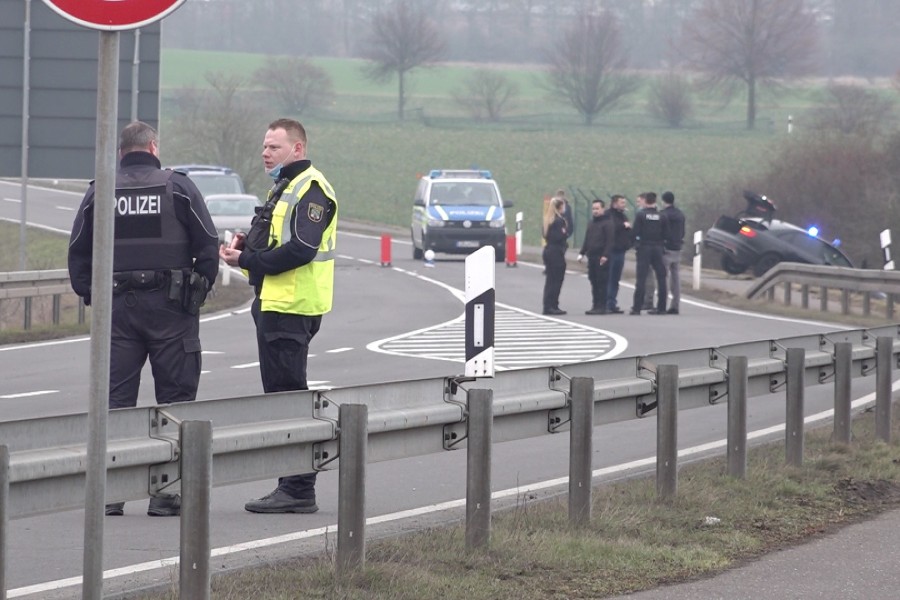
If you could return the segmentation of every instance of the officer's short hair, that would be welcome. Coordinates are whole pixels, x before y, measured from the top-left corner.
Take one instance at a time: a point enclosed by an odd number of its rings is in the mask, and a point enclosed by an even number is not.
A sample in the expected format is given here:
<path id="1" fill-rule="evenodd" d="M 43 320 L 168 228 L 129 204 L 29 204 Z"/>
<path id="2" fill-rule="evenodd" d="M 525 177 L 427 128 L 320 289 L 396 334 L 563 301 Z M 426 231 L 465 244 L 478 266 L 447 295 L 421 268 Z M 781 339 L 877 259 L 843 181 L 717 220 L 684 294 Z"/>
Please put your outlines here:
<path id="1" fill-rule="evenodd" d="M 656 193 L 652 192 L 648 192 L 643 194 L 644 200 L 646 204 L 652 205 L 656 203 L 657 197 Z"/>
<path id="2" fill-rule="evenodd" d="M 662 198 L 663 202 L 670 205 L 674 203 L 675 202 L 675 198 L 674 194 L 670 191 L 667 191 L 662 194 Z"/>
<path id="3" fill-rule="evenodd" d="M 604 208 L 606 207 L 605 203 L 602 199 L 598 198 L 594 198 L 592 201 L 592 205 L 594 203 L 599 203 L 603 209 Z"/>
<path id="4" fill-rule="evenodd" d="M 269 130 L 283 129 L 288 133 L 288 137 L 294 140 L 300 141 L 306 146 L 307 140 L 306 131 L 302 124 L 296 120 L 288 118 L 279 118 L 272 122 L 268 127 Z"/>
<path id="5" fill-rule="evenodd" d="M 125 127 L 120 134 L 119 143 L 119 150 L 122 155 L 132 151 L 147 150 L 152 142 L 158 144 L 158 136 L 157 132 L 153 127 L 146 123 L 141 121 L 134 121 Z"/>

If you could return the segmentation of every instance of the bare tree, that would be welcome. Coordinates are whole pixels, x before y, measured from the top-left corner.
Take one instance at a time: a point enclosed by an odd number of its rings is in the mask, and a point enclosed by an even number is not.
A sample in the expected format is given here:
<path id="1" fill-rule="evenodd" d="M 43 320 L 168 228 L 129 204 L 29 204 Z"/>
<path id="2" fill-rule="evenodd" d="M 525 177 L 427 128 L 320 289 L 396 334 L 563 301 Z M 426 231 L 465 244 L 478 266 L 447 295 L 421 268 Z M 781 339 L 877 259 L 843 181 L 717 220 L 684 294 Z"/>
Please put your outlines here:
<path id="1" fill-rule="evenodd" d="M 610 111 L 625 104 L 629 95 L 641 85 L 638 79 L 623 72 L 626 62 L 616 21 L 612 15 L 605 12 L 599 15 L 584 12 L 575 18 L 575 24 L 561 35 L 552 45 L 547 53 L 549 65 L 547 87 L 553 98 L 573 106 L 583 118 L 586 125 L 591 125 L 596 117 L 604 111 Z"/>
<path id="2" fill-rule="evenodd" d="M 396 74 L 398 78 L 398 118 L 403 121 L 406 98 L 406 75 L 412 69 L 433 63 L 443 55 L 446 45 L 441 31 L 429 17 L 425 9 L 413 0 L 397 0 L 390 6 L 374 15 L 370 40 L 366 56 L 372 63 L 366 70 L 366 76 L 375 81 L 386 81 Z"/>
<path id="3" fill-rule="evenodd" d="M 253 75 L 253 82 L 271 89 L 281 102 L 283 109 L 289 114 L 300 115 L 307 109 L 316 108 L 328 105 L 334 98 L 333 82 L 326 72 L 303 58 L 291 57 L 280 59 L 256 70 Z"/>
<path id="4" fill-rule="evenodd" d="M 890 99 L 880 96 L 877 92 L 850 85 L 832 85 L 827 88 L 827 95 L 825 103 L 812 111 L 813 129 L 832 130 L 845 135 L 858 135 L 864 137 L 871 137 L 885 130 L 892 116 L 894 103 Z"/>
<path id="5" fill-rule="evenodd" d="M 508 107 L 519 91 L 517 85 L 509 80 L 503 73 L 486 69 L 478 69 L 469 76 L 464 83 L 465 92 L 454 93 L 454 97 L 458 104 L 467 110 L 477 119 L 486 119 L 490 121 L 499 121 L 503 113 Z"/>
<path id="6" fill-rule="evenodd" d="M 757 86 L 774 84 L 777 78 L 806 72 L 811 69 L 817 43 L 817 29 L 814 15 L 807 11 L 804 0 L 703 0 L 702 4 L 685 23 L 682 48 L 690 66 L 706 75 L 705 85 L 725 91 L 726 101 L 730 101 L 739 88 L 745 86 L 747 94 L 746 120 L 748 129 L 754 129 L 757 113 Z"/>
<path id="7" fill-rule="evenodd" d="M 670 72 L 655 80 L 651 87 L 648 105 L 648 112 L 655 118 L 673 128 L 680 128 L 685 120 L 690 117 L 693 111 L 691 84 L 687 77 L 679 73 Z"/>
<path id="8" fill-rule="evenodd" d="M 267 121 L 259 115 L 259 110 L 247 95 L 248 82 L 244 77 L 209 72 L 205 76 L 210 89 L 188 89 L 176 95 L 177 114 L 173 119 L 171 133 L 164 131 L 161 147 L 167 162 L 203 162 L 227 166 L 237 170 L 247 187 L 251 187 L 262 171 L 260 152 L 262 135 Z"/>

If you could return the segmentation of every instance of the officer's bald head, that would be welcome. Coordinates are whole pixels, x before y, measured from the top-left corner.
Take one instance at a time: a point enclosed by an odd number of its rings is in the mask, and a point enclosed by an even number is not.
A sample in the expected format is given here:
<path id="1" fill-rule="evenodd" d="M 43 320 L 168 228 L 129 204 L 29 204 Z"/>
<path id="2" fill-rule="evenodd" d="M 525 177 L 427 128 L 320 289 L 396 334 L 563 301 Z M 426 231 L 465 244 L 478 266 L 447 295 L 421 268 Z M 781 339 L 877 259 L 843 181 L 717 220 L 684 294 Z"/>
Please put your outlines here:
<path id="1" fill-rule="evenodd" d="M 140 121 L 136 121 L 131 123 L 122 130 L 119 140 L 119 150 L 120 156 L 136 151 L 143 151 L 158 155 L 158 135 L 155 129 L 146 123 Z"/>

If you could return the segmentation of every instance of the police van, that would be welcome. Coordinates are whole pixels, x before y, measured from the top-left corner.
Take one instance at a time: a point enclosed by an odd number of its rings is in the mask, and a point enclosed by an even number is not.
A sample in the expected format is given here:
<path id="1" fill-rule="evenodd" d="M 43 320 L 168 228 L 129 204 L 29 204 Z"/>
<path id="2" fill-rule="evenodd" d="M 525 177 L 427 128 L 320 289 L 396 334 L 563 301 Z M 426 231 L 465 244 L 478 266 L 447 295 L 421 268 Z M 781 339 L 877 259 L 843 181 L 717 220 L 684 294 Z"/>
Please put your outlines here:
<path id="1" fill-rule="evenodd" d="M 433 170 L 421 177 L 414 197 L 411 231 L 414 259 L 422 259 L 426 250 L 446 253 L 467 254 L 484 246 L 493 245 L 497 262 L 505 261 L 506 241 L 506 208 L 512 207 L 512 201 L 503 201 L 498 187 L 490 172 L 485 170 Z"/>

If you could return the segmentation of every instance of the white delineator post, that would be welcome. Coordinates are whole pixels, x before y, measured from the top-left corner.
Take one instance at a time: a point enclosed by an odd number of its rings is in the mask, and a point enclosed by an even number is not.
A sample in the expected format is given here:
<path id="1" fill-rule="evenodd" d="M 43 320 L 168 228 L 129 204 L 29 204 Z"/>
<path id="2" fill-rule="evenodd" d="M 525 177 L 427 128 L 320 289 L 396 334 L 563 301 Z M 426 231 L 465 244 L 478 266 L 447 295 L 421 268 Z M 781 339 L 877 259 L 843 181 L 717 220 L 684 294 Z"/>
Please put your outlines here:
<path id="1" fill-rule="evenodd" d="M 524 216 L 523 212 L 516 212 L 516 226 L 515 230 L 516 246 L 516 255 L 517 257 L 521 256 L 522 248 L 522 231 Z"/>
<path id="2" fill-rule="evenodd" d="M 885 229 L 880 234 L 880 243 L 884 259 L 883 270 L 894 270 L 895 266 L 891 254 L 891 233 L 889 229 Z"/>
<path id="3" fill-rule="evenodd" d="M 494 335 L 495 313 L 495 249 L 491 246 L 486 246 L 467 256 L 465 263 L 465 296 L 466 300 L 465 313 L 465 377 L 494 377 Z"/>
<path id="4" fill-rule="evenodd" d="M 693 289 L 699 290 L 701 285 L 702 252 L 702 247 L 703 231 L 695 231 L 693 238 L 695 253 L 693 259 Z"/>

